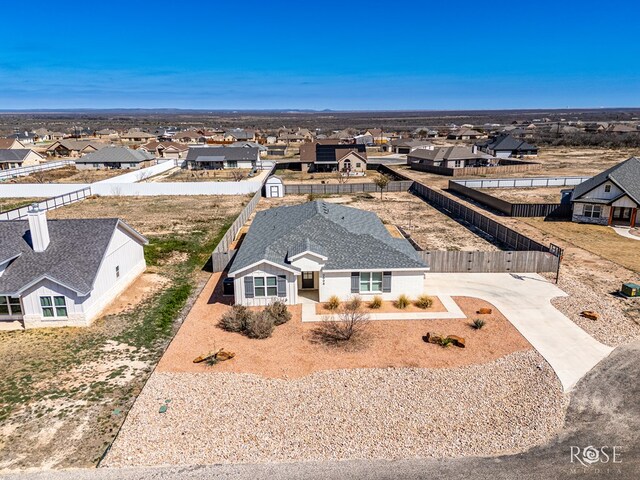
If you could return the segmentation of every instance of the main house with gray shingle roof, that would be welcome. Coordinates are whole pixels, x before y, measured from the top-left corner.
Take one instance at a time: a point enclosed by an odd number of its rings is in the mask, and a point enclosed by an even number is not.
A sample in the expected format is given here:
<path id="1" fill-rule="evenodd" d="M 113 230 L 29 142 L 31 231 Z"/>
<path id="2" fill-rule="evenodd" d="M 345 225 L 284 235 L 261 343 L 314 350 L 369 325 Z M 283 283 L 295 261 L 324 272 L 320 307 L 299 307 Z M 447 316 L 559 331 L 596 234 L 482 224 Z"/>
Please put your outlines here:
<path id="1" fill-rule="evenodd" d="M 146 269 L 143 247 L 148 242 L 142 235 L 117 218 L 87 219 L 47 220 L 46 214 L 35 205 L 30 208 L 27 220 L 0 221 L 0 322 L 21 322 L 25 328 L 61 326 L 86 326 L 93 320 L 125 289 Z"/>
<path id="2" fill-rule="evenodd" d="M 75 160 L 76 167 L 79 169 L 136 169 L 145 168 L 153 165 L 157 162 L 155 155 L 141 149 L 134 150 L 126 147 L 107 146 L 97 151 L 88 154 Z"/>
<path id="3" fill-rule="evenodd" d="M 400 236 L 393 236 L 374 213 L 322 201 L 313 201 L 301 205 L 277 207 L 257 213 L 230 267 L 229 274 L 234 280 L 235 303 L 249 306 L 268 304 L 277 299 L 291 305 L 300 303 L 300 295 L 316 298 L 322 302 L 335 295 L 344 300 L 355 294 L 367 298 L 378 294 L 385 300 L 395 299 L 400 293 L 415 297 L 423 293 L 424 277 L 429 268 L 406 239 Z"/>
<path id="4" fill-rule="evenodd" d="M 259 160 L 259 148 L 252 147 L 217 146 L 219 147 L 190 147 L 186 157 L 187 168 L 192 169 L 212 169 L 235 168 L 253 168 Z"/>
<path id="5" fill-rule="evenodd" d="M 603 172 L 576 186 L 572 193 L 573 212 L 572 219 L 575 222 L 605 225 L 616 225 L 635 226 L 640 225 L 640 218 L 638 218 L 638 210 L 640 206 L 640 159 L 632 157 L 627 160 L 610 168 Z"/>

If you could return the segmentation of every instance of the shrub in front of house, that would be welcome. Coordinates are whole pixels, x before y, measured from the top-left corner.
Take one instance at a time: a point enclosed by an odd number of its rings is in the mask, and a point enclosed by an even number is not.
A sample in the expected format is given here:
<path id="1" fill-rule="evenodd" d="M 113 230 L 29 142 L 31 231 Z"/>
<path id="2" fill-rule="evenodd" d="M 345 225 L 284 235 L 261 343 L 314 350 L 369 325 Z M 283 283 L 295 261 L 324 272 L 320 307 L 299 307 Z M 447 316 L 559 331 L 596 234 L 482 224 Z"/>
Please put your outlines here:
<path id="1" fill-rule="evenodd" d="M 396 300 L 394 303 L 394 306 L 399 309 L 404 309 L 408 307 L 411 302 L 407 295 L 403 294 L 401 294 Z"/>
<path id="2" fill-rule="evenodd" d="M 285 303 L 281 301 L 275 301 L 269 305 L 265 308 L 264 313 L 272 318 L 274 325 L 277 326 L 283 324 L 287 322 L 291 319 L 291 313 L 289 312 Z"/>
<path id="3" fill-rule="evenodd" d="M 486 323 L 484 320 L 480 319 L 475 319 L 472 324 L 472 326 L 473 328 L 478 330 L 484 327 Z"/>
<path id="4" fill-rule="evenodd" d="M 345 304 L 345 308 L 346 310 L 355 311 L 360 309 L 362 305 L 362 300 L 360 296 L 356 295 L 353 295 Z"/>
<path id="5" fill-rule="evenodd" d="M 249 338 L 258 339 L 264 339 L 270 337 L 275 327 L 273 318 L 265 311 L 256 313 L 251 316 L 246 326 L 245 333 Z"/>
<path id="6" fill-rule="evenodd" d="M 251 311 L 246 307 L 242 305 L 234 305 L 231 309 L 225 312 L 220 319 L 219 326 L 223 329 L 227 331 L 241 333 L 239 332 L 244 332 L 250 319 L 253 315 Z"/>
<path id="7" fill-rule="evenodd" d="M 382 303 L 383 301 L 381 296 L 377 295 L 372 298 L 372 300 L 368 303 L 368 307 L 371 309 L 379 309 L 382 307 Z"/>
<path id="8" fill-rule="evenodd" d="M 332 295 L 324 305 L 324 307 L 328 310 L 336 310 L 339 308 L 340 304 L 340 300 L 336 295 Z"/>
<path id="9" fill-rule="evenodd" d="M 414 304 L 419 308 L 424 309 L 430 308 L 433 304 L 433 299 L 430 297 L 426 295 L 420 295 Z"/>

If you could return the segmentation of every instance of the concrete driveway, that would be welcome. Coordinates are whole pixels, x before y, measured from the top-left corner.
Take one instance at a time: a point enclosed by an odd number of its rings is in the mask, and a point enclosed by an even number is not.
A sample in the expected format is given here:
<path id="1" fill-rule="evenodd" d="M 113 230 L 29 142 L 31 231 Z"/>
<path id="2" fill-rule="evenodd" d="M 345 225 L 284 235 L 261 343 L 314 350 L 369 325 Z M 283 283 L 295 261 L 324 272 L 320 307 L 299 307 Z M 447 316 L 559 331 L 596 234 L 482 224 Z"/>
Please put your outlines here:
<path id="1" fill-rule="evenodd" d="M 571 390 L 582 377 L 604 358 L 608 356 L 613 349 L 597 341 L 551 305 L 550 300 L 555 297 L 568 295 L 538 274 L 474 273 L 429 273 L 424 285 L 428 294 L 439 295 L 478 297 L 495 305 L 547 361 L 555 371 L 561 382 L 565 391 Z"/>

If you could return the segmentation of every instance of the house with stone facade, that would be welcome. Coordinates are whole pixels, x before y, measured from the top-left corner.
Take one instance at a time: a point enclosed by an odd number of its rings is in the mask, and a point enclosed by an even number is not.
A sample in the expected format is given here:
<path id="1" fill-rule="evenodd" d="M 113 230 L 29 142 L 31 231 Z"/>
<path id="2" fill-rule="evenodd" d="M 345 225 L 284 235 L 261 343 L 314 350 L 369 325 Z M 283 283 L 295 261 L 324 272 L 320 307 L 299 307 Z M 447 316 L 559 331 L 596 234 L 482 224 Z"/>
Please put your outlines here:
<path id="1" fill-rule="evenodd" d="M 573 207 L 572 221 L 576 222 L 606 225 L 614 225 L 635 226 L 640 225 L 640 220 L 638 216 L 638 209 L 640 205 L 640 159 L 633 157 L 608 169 L 575 187 L 572 193 L 571 200 Z"/>

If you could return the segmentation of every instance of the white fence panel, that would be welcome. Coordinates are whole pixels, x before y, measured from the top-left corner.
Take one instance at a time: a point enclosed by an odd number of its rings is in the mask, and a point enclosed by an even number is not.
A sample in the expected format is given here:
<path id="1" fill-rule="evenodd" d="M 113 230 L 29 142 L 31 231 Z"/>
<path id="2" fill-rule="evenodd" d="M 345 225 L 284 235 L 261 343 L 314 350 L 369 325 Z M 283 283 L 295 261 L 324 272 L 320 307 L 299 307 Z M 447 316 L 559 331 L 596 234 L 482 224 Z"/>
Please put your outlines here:
<path id="1" fill-rule="evenodd" d="M 470 188 L 514 188 L 521 187 L 525 188 L 530 187 L 548 187 L 575 186 L 587 180 L 592 177 L 527 177 L 522 178 L 483 179 L 471 180 L 453 180 L 457 183 Z"/>
<path id="2" fill-rule="evenodd" d="M 0 197 L 13 198 L 53 197 L 63 195 L 78 190 L 90 187 L 90 184 L 0 184 Z"/>
<path id="3" fill-rule="evenodd" d="M 262 189 L 262 184 L 258 182 L 188 182 L 126 183 L 122 184 L 110 183 L 95 183 L 90 186 L 93 194 L 108 196 L 158 196 L 181 195 L 243 195 L 257 192 Z"/>
<path id="4" fill-rule="evenodd" d="M 0 170 L 0 181 L 17 177 L 22 176 L 28 175 L 35 172 L 52 170 L 53 169 L 62 168 L 62 167 L 76 164 L 72 161 L 57 161 L 55 162 L 50 162 L 37 165 L 15 168 L 14 169 Z"/>
<path id="5" fill-rule="evenodd" d="M 133 171 L 114 177 L 97 182 L 95 184 L 110 183 L 124 184 L 127 183 L 136 183 L 169 170 L 176 167 L 176 161 L 172 160 L 169 160 L 149 167 Z"/>

